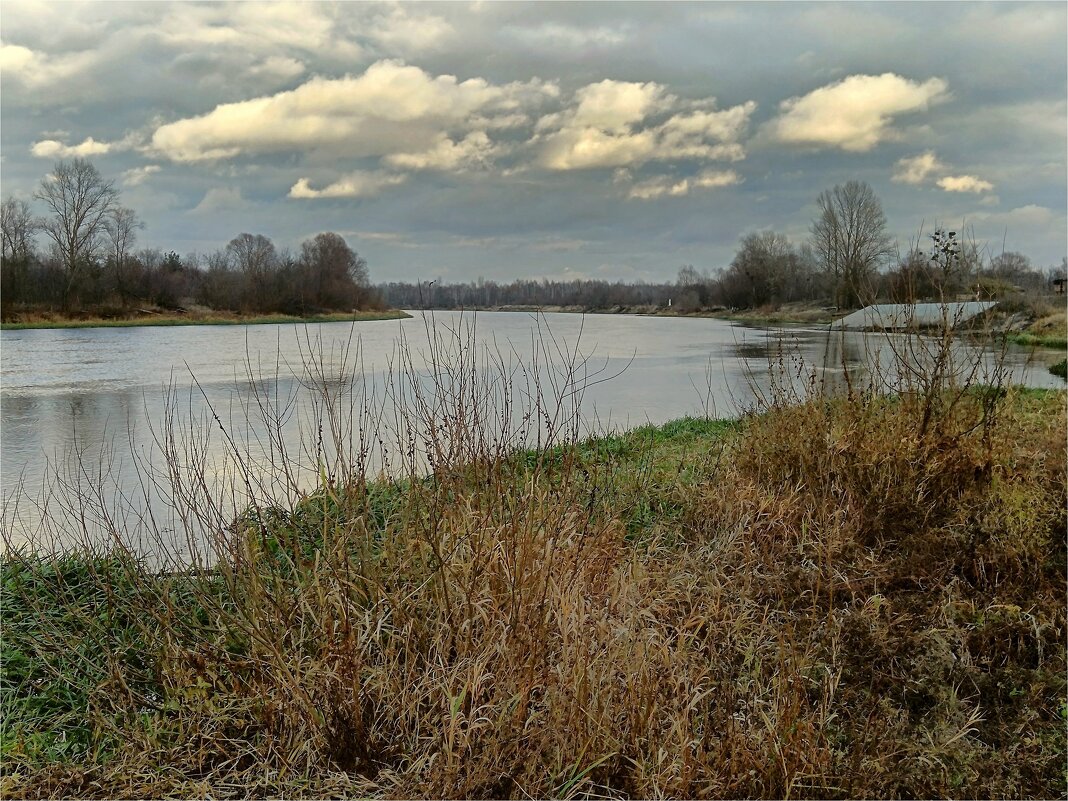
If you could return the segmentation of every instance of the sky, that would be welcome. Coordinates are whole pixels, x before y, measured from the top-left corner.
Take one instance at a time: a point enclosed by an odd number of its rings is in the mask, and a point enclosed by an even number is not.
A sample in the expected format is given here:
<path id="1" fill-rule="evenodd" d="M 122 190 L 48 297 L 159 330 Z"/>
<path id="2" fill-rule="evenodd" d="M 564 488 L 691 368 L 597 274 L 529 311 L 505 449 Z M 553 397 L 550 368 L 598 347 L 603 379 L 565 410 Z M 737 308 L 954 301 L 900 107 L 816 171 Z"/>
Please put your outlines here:
<path id="1" fill-rule="evenodd" d="M 799 244 L 806 239 L 820 192 L 856 178 L 874 187 L 902 253 L 941 226 L 965 231 L 989 252 L 1020 251 L 1041 267 L 1060 263 L 1068 250 L 1068 6 L 1064 3 L 389 3 L 45 3 L 5 0 L 0 9 L 0 193 L 28 200 L 58 159 L 89 158 L 145 222 L 138 245 L 185 253 L 214 251 L 242 232 L 263 234 L 291 250 L 321 231 L 336 231 L 368 261 L 373 281 L 575 278 L 672 281 L 683 264 L 710 271 L 728 265 L 745 233 L 774 229 Z"/>

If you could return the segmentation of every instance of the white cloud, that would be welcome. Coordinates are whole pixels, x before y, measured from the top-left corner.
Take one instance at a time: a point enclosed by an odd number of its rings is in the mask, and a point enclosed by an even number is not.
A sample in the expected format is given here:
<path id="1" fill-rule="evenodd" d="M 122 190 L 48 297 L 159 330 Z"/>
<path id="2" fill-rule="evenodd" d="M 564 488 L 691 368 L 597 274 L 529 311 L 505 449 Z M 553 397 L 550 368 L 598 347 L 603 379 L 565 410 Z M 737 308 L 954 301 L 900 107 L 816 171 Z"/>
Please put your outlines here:
<path id="1" fill-rule="evenodd" d="M 51 138 L 38 141 L 31 148 L 32 155 L 41 158 L 85 158 L 130 150 L 142 144 L 144 135 L 134 130 L 126 134 L 122 139 L 110 142 L 96 140 L 90 136 L 80 143 L 75 145 L 69 145 L 57 138 Z"/>
<path id="2" fill-rule="evenodd" d="M 157 173 L 161 170 L 160 166 L 151 164 L 133 168 L 124 171 L 121 175 L 121 179 L 126 186 L 136 186 L 142 184 L 151 175 Z"/>
<path id="3" fill-rule="evenodd" d="M 916 156 L 902 158 L 897 163 L 897 170 L 890 180 L 896 182 L 917 185 L 922 184 L 929 176 L 943 172 L 946 168 L 937 158 L 933 151 L 927 151 Z"/>
<path id="4" fill-rule="evenodd" d="M 962 175 L 960 176 L 946 176 L 941 178 L 937 181 L 937 185 L 946 191 L 953 192 L 980 193 L 993 190 L 993 184 L 987 181 L 971 175 Z"/>
<path id="5" fill-rule="evenodd" d="M 0 69 L 4 71 L 5 89 L 34 107 L 88 105 L 102 98 L 132 100 L 165 92 L 168 106 L 195 93 L 198 97 L 229 98 L 274 90 L 303 74 L 310 63 L 318 68 L 335 69 L 366 60 L 366 50 L 357 42 L 368 39 L 362 30 L 368 14 L 362 5 L 352 4 L 353 10 L 338 9 L 335 4 L 279 2 L 201 3 L 163 2 L 144 4 L 71 4 L 53 7 L 45 3 L 7 4 L 4 15 L 5 42 L 0 47 Z"/>
<path id="6" fill-rule="evenodd" d="M 663 157 L 678 158 L 696 158 L 735 161 L 745 159 L 745 150 L 738 140 L 746 131 L 749 119 L 756 108 L 756 102 L 749 102 L 721 111 L 696 111 L 690 114 L 680 114 L 669 119 L 657 129 L 660 139 L 658 149 Z"/>
<path id="7" fill-rule="evenodd" d="M 191 48 L 222 47 L 251 54 L 275 54 L 288 49 L 343 58 L 355 59 L 363 55 L 362 49 L 348 37 L 341 36 L 336 30 L 330 7 L 325 4 L 290 2 L 244 2 L 213 5 L 178 3 L 168 6 L 167 14 L 155 28 L 155 36 L 164 43 L 187 51 Z"/>
<path id="8" fill-rule="evenodd" d="M 455 32 L 453 26 L 441 17 L 429 14 L 417 16 L 409 9 L 401 5 L 396 5 L 389 8 L 386 13 L 377 15 L 366 27 L 366 35 L 379 46 L 386 49 L 390 54 L 422 54 L 429 50 L 436 49 L 449 39 Z"/>
<path id="9" fill-rule="evenodd" d="M 666 94 L 663 87 L 653 82 L 639 83 L 604 80 L 598 83 L 589 85 L 577 91 L 574 97 L 578 102 L 571 115 L 570 123 L 577 127 L 595 127 L 610 133 L 625 133 L 632 124 L 642 121 L 650 113 L 668 108 L 675 98 Z"/>
<path id="10" fill-rule="evenodd" d="M 57 140 L 48 139 L 37 142 L 31 148 L 32 155 L 41 158 L 67 158 L 78 157 L 83 158 L 96 155 L 106 154 L 114 147 L 113 143 L 95 141 L 92 137 L 88 138 L 78 145 L 67 145 Z"/>
<path id="11" fill-rule="evenodd" d="M 690 178 L 685 178 L 677 181 L 668 177 L 658 177 L 634 184 L 628 192 L 628 198 L 632 199 L 649 200 L 667 196 L 675 197 L 688 195 L 691 191 L 699 189 L 710 189 L 734 185 L 742 182 L 741 177 L 733 170 L 722 171 L 706 170 Z"/>
<path id="12" fill-rule="evenodd" d="M 932 78 L 920 84 L 892 73 L 879 75 L 853 75 L 835 83 L 817 89 L 803 96 L 787 99 L 780 104 L 781 114 L 767 124 L 766 130 L 773 140 L 789 144 L 819 147 L 837 147 L 847 151 L 862 152 L 870 150 L 882 141 L 897 136 L 891 125 L 896 116 L 922 111 L 947 98 L 947 83 L 939 78 Z"/>
<path id="13" fill-rule="evenodd" d="M 380 171 L 354 171 L 320 189 L 311 188 L 308 178 L 302 178 L 290 189 L 289 197 L 299 199 L 340 198 L 355 198 L 372 196 L 389 186 L 397 185 L 404 182 L 408 176 L 401 174 L 391 174 Z"/>
<path id="14" fill-rule="evenodd" d="M 550 169 L 567 170 L 631 166 L 649 161 L 681 159 L 740 160 L 746 155 L 739 141 L 756 106 L 753 101 L 717 112 L 711 100 L 687 103 L 668 93 L 656 83 L 631 83 L 606 80 L 583 88 L 575 94 L 573 108 L 543 117 L 536 125 L 542 136 L 541 163 Z M 661 122 L 662 114 L 673 111 L 673 115 Z"/>
<path id="15" fill-rule="evenodd" d="M 568 170 L 611 167 L 643 163 L 651 158 L 655 150 L 656 140 L 652 132 L 644 131 L 633 134 L 613 135 L 595 128 L 576 129 L 566 128 L 549 137 L 542 157 L 543 165 L 555 170 Z"/>
<path id="16" fill-rule="evenodd" d="M 72 80 L 92 71 L 101 57 L 94 51 L 76 51 L 61 55 L 53 55 L 18 45 L 0 44 L 0 70 L 6 79 L 13 79 L 19 84 L 29 90 L 42 90 Z M 45 95 L 34 100 L 48 100 L 49 96 Z"/>
<path id="17" fill-rule="evenodd" d="M 678 181 L 660 177 L 635 184 L 628 192 L 628 198 L 647 200 L 667 196 L 677 196 L 689 194 L 689 182 L 686 178 Z"/>
<path id="18" fill-rule="evenodd" d="M 707 189 L 739 184 L 743 181 L 740 176 L 733 170 L 723 171 L 716 171 L 706 170 L 696 176 L 693 180 L 693 187 Z"/>
<path id="19" fill-rule="evenodd" d="M 242 154 L 313 150 L 355 157 L 417 152 L 438 145 L 442 131 L 465 126 L 470 116 L 513 115 L 517 110 L 556 94 L 556 87 L 534 79 L 530 82 L 495 85 L 479 78 L 462 81 L 451 75 L 431 76 L 419 68 L 396 61 L 380 61 L 370 66 L 361 76 L 335 79 L 314 78 L 295 89 L 250 100 L 220 105 L 209 113 L 163 125 L 153 134 L 152 145 L 160 154 L 180 162 L 233 157 Z"/>
<path id="20" fill-rule="evenodd" d="M 980 193 L 993 191 L 993 183 L 973 175 L 948 175 L 950 167 L 940 161 L 932 150 L 915 156 L 902 158 L 896 164 L 897 170 L 890 180 L 913 185 L 921 185 L 938 177 L 933 183 L 947 192 Z"/>
<path id="21" fill-rule="evenodd" d="M 9 76 L 13 75 L 22 77 L 31 73 L 38 64 L 40 57 L 32 49 L 18 45 L 0 44 L 0 70 Z"/>
<path id="22" fill-rule="evenodd" d="M 440 137 L 433 147 L 420 152 L 390 154 L 383 159 L 387 164 L 401 169 L 422 170 L 426 169 L 452 171 L 478 166 L 487 166 L 494 154 L 500 151 L 500 146 L 494 144 L 484 131 L 475 131 L 460 141 L 455 142 L 444 135 Z"/>

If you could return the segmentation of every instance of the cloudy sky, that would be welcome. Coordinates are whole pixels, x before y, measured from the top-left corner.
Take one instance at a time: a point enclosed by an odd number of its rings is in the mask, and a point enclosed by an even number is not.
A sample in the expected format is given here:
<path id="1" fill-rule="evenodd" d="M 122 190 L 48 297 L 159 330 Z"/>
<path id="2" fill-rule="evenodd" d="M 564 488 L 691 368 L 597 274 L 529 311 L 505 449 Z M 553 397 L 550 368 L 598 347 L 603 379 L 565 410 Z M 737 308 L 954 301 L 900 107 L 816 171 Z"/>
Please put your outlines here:
<path id="1" fill-rule="evenodd" d="M 323 230 L 338 231 L 369 261 L 373 280 L 563 277 L 668 280 L 687 262 L 703 270 L 728 264 L 742 234 L 771 228 L 803 241 L 820 191 L 854 178 L 874 186 L 902 248 L 937 225 L 964 226 L 994 251 L 1020 250 L 1041 266 L 1059 263 L 1066 250 L 1066 132 L 1068 128 L 1068 7 L 1063 3 L 686 3 L 403 3 L 42 3 L 5 0 L 0 15 L 0 174 L 3 195 L 28 198 L 57 159 L 90 157 L 146 222 L 140 243 L 184 253 L 217 249 L 240 232 L 262 233 L 288 248 Z"/>

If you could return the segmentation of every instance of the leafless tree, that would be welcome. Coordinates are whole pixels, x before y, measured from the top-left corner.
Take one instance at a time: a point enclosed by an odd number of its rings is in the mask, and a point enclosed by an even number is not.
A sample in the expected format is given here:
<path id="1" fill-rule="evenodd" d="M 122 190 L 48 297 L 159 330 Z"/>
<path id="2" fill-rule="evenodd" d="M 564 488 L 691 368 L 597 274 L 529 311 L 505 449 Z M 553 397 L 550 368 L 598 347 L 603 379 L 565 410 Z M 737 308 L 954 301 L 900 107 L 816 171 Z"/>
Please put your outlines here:
<path id="1" fill-rule="evenodd" d="M 785 235 L 769 231 L 748 234 L 742 238 L 740 248 L 729 268 L 720 276 L 720 285 L 727 304 L 734 306 L 759 306 L 767 303 L 792 301 L 806 296 L 809 286 L 807 263 L 799 254 Z"/>
<path id="2" fill-rule="evenodd" d="M 884 281 L 885 295 L 894 302 L 913 303 L 923 300 L 940 298 L 941 292 L 941 284 L 929 254 L 924 252 L 920 247 L 913 245 L 898 261 L 897 265 L 886 274 Z"/>
<path id="3" fill-rule="evenodd" d="M 304 242 L 302 246 L 301 262 L 309 280 L 309 294 L 315 304 L 322 307 L 344 308 L 358 306 L 368 285 L 368 274 L 366 261 L 350 248 L 342 236 L 326 231 L 317 235 L 312 239 Z"/>
<path id="4" fill-rule="evenodd" d="M 29 282 L 30 264 L 33 253 L 33 235 L 39 227 L 39 221 L 35 219 L 28 204 L 14 198 L 9 198 L 0 205 L 0 240 L 2 244 L 0 263 L 0 314 L 6 317 L 15 304 L 25 302 Z"/>
<path id="5" fill-rule="evenodd" d="M 227 244 L 227 251 L 231 258 L 234 268 L 250 277 L 261 277 L 272 271 L 277 261 L 277 255 L 275 247 L 269 238 L 259 234 L 242 233 Z"/>
<path id="6" fill-rule="evenodd" d="M 244 297 L 243 304 L 246 309 L 267 309 L 270 305 L 271 299 L 267 297 L 269 291 L 268 284 L 279 265 L 278 254 L 272 241 L 264 235 L 243 233 L 229 242 L 226 249 L 233 267 L 244 276 Z"/>
<path id="7" fill-rule="evenodd" d="M 61 161 L 56 164 L 51 175 L 42 181 L 35 196 L 45 204 L 49 213 L 42 222 L 42 230 L 53 243 L 66 274 L 66 284 L 63 291 L 63 305 L 68 306 L 70 291 L 83 268 L 96 258 L 110 216 L 116 205 L 118 193 L 111 181 L 105 179 L 93 164 L 86 160 L 77 158 L 69 162 Z"/>
<path id="8" fill-rule="evenodd" d="M 680 287 L 693 287 L 707 282 L 707 276 L 702 276 L 692 264 L 686 264 L 679 268 L 677 282 Z"/>
<path id="9" fill-rule="evenodd" d="M 849 307 L 859 305 L 870 296 L 872 279 L 879 264 L 894 254 L 892 242 L 886 231 L 886 218 L 880 202 L 871 187 L 866 182 L 851 181 L 822 192 L 817 201 L 819 212 L 811 227 L 813 249 L 824 268 L 833 278 L 838 306 Z"/>
<path id="10" fill-rule="evenodd" d="M 2 239 L 2 256 L 3 260 L 28 258 L 32 250 L 32 238 L 40 223 L 33 217 L 30 206 L 24 201 L 11 197 L 0 203 L 0 239 Z"/>
<path id="11" fill-rule="evenodd" d="M 105 223 L 105 232 L 108 241 L 117 290 L 124 299 L 128 296 L 130 290 L 127 272 L 129 253 L 136 240 L 136 230 L 144 228 L 144 224 L 132 209 L 116 206 L 109 215 Z"/>
<path id="12" fill-rule="evenodd" d="M 1007 251 L 991 259 L 989 269 L 991 275 L 1016 283 L 1025 283 L 1034 271 L 1029 258 L 1019 252 Z"/>

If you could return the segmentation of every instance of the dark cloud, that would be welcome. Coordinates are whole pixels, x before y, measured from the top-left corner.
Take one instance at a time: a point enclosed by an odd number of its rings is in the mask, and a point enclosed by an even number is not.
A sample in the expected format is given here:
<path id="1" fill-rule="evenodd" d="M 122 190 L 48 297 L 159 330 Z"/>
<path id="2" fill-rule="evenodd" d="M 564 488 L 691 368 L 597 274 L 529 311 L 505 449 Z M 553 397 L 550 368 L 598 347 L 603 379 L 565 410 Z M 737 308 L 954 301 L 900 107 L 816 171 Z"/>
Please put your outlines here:
<path id="1" fill-rule="evenodd" d="M 0 101 L 3 192 L 28 198 L 55 158 L 86 152 L 147 221 L 143 243 L 183 251 L 217 248 L 241 231 L 263 232 L 289 248 L 324 228 L 342 232 L 369 258 L 374 278 L 580 275 L 658 280 L 672 277 L 683 262 L 707 269 L 728 263 L 741 234 L 770 228 L 803 238 L 819 191 L 855 177 L 872 183 L 904 248 L 925 227 L 964 220 L 979 238 L 1021 250 L 1041 264 L 1058 262 L 1066 250 L 1066 7 L 1051 3 L 763 3 L 194 4 L 190 3 L 30 3 L 10 0 L 3 5 Z M 925 158 L 931 168 L 903 181 L 904 167 Z"/>

